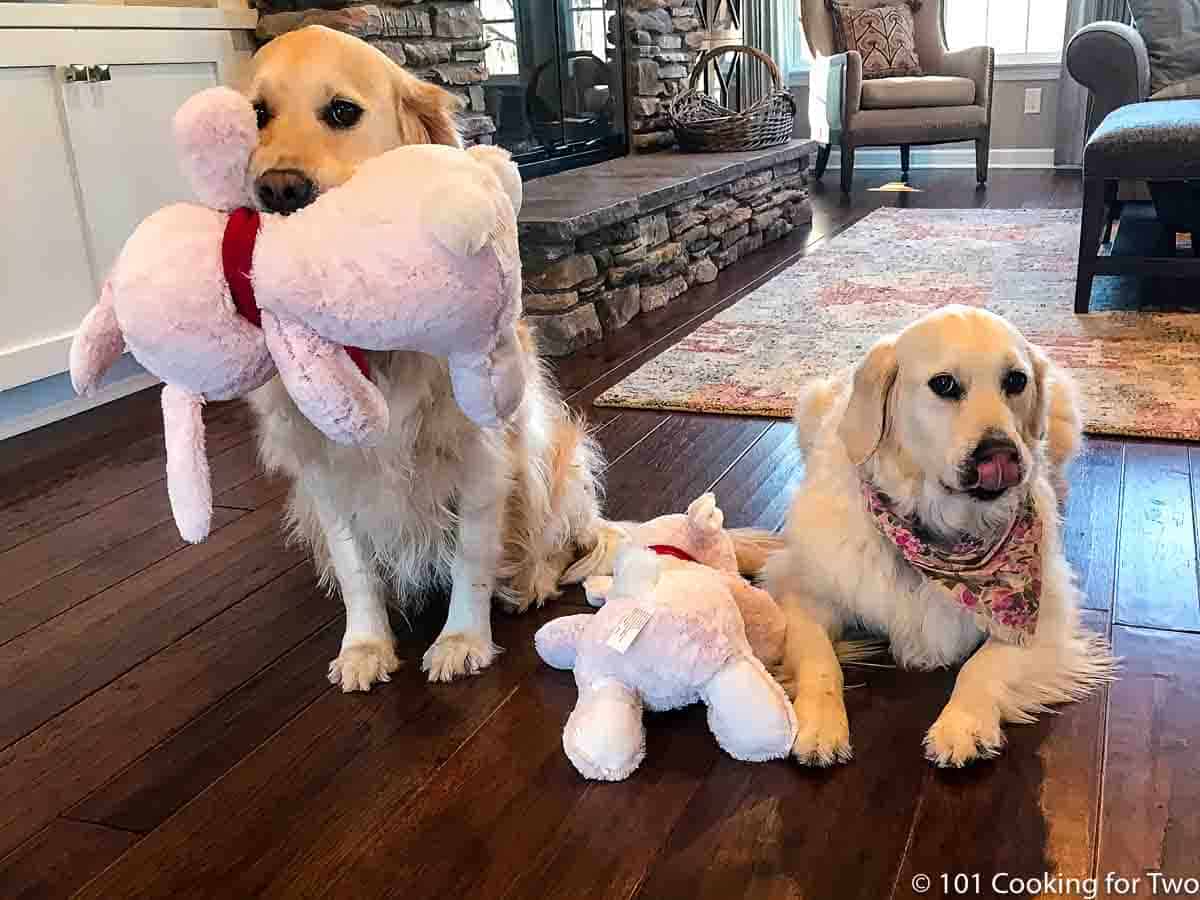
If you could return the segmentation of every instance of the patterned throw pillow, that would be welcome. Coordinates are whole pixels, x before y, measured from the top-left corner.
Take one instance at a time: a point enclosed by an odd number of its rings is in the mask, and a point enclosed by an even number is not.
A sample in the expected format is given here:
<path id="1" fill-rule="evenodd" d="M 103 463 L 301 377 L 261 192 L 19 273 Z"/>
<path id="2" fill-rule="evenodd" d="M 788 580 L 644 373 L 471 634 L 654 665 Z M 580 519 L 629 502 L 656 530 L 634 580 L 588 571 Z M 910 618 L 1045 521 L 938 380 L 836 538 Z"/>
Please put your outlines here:
<path id="1" fill-rule="evenodd" d="M 902 3 L 865 8 L 829 0 L 829 6 L 833 14 L 839 52 L 855 50 L 862 55 L 863 79 L 922 75 L 916 49 L 914 15 L 910 4 Z"/>

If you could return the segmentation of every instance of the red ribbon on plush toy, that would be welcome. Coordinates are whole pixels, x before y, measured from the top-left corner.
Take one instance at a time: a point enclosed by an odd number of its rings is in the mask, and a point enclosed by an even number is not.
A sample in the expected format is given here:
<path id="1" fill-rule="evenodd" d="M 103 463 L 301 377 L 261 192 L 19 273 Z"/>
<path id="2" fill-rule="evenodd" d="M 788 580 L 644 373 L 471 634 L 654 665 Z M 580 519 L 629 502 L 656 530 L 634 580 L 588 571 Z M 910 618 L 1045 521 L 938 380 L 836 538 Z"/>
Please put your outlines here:
<path id="1" fill-rule="evenodd" d="M 233 210 L 229 217 L 223 235 L 221 252 L 224 275 L 237 311 L 245 319 L 261 329 L 261 311 L 256 300 L 250 274 L 255 246 L 260 226 L 260 215 L 255 209 L 243 207 Z M 370 378 L 365 350 L 347 345 L 344 349 L 365 377 Z"/>
<path id="2" fill-rule="evenodd" d="M 699 562 L 693 555 L 682 549 L 672 545 L 657 544 L 650 545 L 646 548 L 658 555 L 673 557 L 680 560 L 694 563 Z"/>

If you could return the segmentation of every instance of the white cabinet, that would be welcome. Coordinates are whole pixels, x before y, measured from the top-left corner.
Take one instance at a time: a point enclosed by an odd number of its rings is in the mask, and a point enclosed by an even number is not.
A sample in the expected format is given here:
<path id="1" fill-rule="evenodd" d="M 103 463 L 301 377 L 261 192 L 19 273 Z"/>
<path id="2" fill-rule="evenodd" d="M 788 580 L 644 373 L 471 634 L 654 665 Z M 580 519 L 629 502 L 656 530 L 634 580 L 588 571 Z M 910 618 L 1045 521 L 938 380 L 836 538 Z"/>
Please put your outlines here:
<path id="1" fill-rule="evenodd" d="M 128 235 L 146 215 L 165 204 L 189 198 L 190 192 L 181 177 L 171 138 L 172 116 L 183 101 L 198 91 L 218 84 L 216 67 L 210 62 L 110 66 L 110 81 L 63 85 L 65 114 L 94 265 L 98 273 L 107 272 Z"/>
<path id="2" fill-rule="evenodd" d="M 42 67 L 0 68 L 0 105 L 19 134 L 0 142 L 0 245 L 3 249 L 3 265 L 0 269 L 0 390 L 62 369 L 61 336 L 70 334 L 94 301 L 94 285 L 65 126 L 58 104 L 59 83 L 52 68 Z"/>
<path id="3" fill-rule="evenodd" d="M 252 50 L 248 32 L 216 28 L 0 28 L 0 106 L 8 123 L 0 147 L 0 330 L 0 391 L 66 370 L 69 341 L 83 316 L 94 303 L 98 288 L 121 245 L 138 222 L 157 207 L 189 196 L 178 170 L 170 130 L 172 115 L 184 99 L 202 88 L 231 81 Z M 108 65 L 109 81 L 69 82 L 64 76 L 70 65 Z"/>

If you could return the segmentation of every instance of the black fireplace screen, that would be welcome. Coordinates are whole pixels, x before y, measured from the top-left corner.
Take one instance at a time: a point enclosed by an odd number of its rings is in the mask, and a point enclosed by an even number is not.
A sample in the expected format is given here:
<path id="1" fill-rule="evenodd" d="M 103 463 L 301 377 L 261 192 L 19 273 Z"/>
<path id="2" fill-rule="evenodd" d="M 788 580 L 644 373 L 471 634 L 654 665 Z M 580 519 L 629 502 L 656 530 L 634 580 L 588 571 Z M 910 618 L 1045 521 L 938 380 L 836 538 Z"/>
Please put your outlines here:
<path id="1" fill-rule="evenodd" d="M 488 77 L 484 85 L 487 110 L 496 124 L 495 142 L 510 150 L 528 178 L 624 154 L 628 148 L 622 85 L 622 35 L 617 12 L 606 9 L 605 0 L 479 0 L 489 46 L 485 55 Z"/>

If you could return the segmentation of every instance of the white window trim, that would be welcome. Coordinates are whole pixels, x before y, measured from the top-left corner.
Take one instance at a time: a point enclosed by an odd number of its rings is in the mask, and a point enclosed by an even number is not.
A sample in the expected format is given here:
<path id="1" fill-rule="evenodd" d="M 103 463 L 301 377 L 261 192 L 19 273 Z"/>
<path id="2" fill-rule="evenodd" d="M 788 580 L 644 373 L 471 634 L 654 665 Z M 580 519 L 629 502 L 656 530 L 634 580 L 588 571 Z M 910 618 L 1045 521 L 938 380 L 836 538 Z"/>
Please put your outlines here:
<path id="1" fill-rule="evenodd" d="M 996 81 L 1058 81 L 1061 70 L 1061 60 L 1059 54 L 1047 53 L 1030 53 L 1026 54 L 1001 54 L 996 57 L 994 77 Z M 807 86 L 809 78 L 809 69 L 807 65 L 793 67 L 787 74 L 787 82 L 791 87 Z"/>

